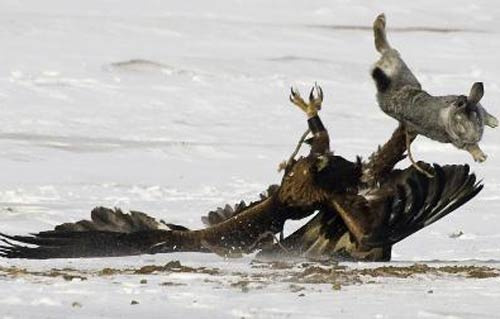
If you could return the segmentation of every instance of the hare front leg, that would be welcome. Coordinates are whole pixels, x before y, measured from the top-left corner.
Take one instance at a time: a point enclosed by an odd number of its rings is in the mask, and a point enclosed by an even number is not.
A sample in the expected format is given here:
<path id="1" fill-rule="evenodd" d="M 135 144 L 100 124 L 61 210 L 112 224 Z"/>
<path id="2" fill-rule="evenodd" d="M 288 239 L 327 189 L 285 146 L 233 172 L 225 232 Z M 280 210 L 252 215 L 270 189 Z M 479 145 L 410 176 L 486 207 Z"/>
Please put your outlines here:
<path id="1" fill-rule="evenodd" d="M 472 144 L 474 145 L 469 145 L 465 147 L 465 150 L 469 152 L 472 156 L 475 161 L 480 163 L 485 161 L 487 159 L 487 155 L 482 151 L 478 145 L 479 144 Z"/>
<path id="2" fill-rule="evenodd" d="M 485 125 L 486 125 L 492 128 L 496 128 L 499 124 L 499 122 L 497 118 L 490 114 L 486 112 L 485 117 Z"/>

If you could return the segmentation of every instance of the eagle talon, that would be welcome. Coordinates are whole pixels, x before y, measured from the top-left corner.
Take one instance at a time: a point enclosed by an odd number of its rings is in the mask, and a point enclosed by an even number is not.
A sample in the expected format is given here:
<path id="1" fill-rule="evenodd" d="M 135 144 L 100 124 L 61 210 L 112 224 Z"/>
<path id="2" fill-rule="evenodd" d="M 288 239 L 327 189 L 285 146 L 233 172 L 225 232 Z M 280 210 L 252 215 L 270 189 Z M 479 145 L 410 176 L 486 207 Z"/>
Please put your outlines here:
<path id="1" fill-rule="evenodd" d="M 308 105 L 303 99 L 297 89 L 293 87 L 291 87 L 290 101 L 297 106 L 302 110 L 307 113 Z"/>
<path id="2" fill-rule="evenodd" d="M 310 91 L 309 97 L 309 101 L 311 102 L 314 101 L 315 98 L 314 93 L 315 87 L 312 87 Z"/>
<path id="3" fill-rule="evenodd" d="M 309 103 L 306 103 L 300 94 L 298 90 L 293 87 L 291 88 L 290 101 L 297 106 L 307 114 L 309 118 L 317 115 L 318 110 L 320 110 L 323 99 L 323 92 L 320 86 L 316 82 L 310 91 L 309 98 Z"/>
<path id="4" fill-rule="evenodd" d="M 315 107 L 316 107 L 317 110 L 320 110 L 323 99 L 323 92 L 321 87 L 316 83 L 315 83 L 314 87 L 312 87 L 310 92 L 309 99 L 309 104 L 310 104 Z"/>

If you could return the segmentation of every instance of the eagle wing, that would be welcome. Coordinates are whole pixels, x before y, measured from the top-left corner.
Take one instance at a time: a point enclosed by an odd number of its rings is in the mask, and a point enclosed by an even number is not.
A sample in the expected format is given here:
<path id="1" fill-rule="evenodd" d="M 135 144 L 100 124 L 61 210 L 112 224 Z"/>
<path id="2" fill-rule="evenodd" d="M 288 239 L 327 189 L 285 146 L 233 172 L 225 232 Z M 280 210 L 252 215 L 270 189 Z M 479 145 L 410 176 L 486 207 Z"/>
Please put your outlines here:
<path id="1" fill-rule="evenodd" d="M 349 205 L 343 205 L 342 208 L 348 211 L 365 207 L 365 212 L 372 221 L 372 230 L 362 238 L 362 244 L 371 247 L 379 247 L 392 245 L 439 220 L 459 208 L 479 193 L 483 187 L 480 181 L 478 182 L 474 173 L 470 173 L 469 165 L 448 165 L 442 166 L 435 164 L 432 167 L 428 164 L 421 162 L 418 165 L 434 172 L 434 177 L 427 177 L 412 166 L 403 170 L 394 170 L 386 181 L 376 189 L 367 192 L 361 201 L 354 201 Z"/>
<path id="2" fill-rule="evenodd" d="M 143 213 L 133 211 L 126 214 L 120 211 L 101 207 L 94 209 L 91 214 L 91 220 L 84 220 L 74 223 L 68 223 L 56 226 L 54 230 L 45 231 L 27 236 L 0 234 L 0 240 L 4 242 L 0 247 L 0 256 L 11 258 L 21 258 L 38 259 L 119 256 L 187 251 L 198 252 L 213 252 L 224 255 L 234 255 L 252 251 L 258 249 L 259 245 L 271 235 L 281 231 L 285 220 L 289 217 L 285 214 L 275 214 L 275 200 L 271 197 L 267 197 L 238 210 L 233 215 L 206 228 L 198 230 L 190 230 L 183 226 L 157 221 Z"/>
<path id="3" fill-rule="evenodd" d="M 437 221 L 462 206 L 480 192 L 483 187 L 467 165 L 449 165 L 441 166 L 433 164 L 434 178 L 429 178 L 412 167 L 402 170 L 393 170 L 382 185 L 373 187 L 357 195 L 341 194 L 334 200 L 336 205 L 320 210 L 313 219 L 277 244 L 262 251 L 258 256 L 265 259 L 285 256 L 332 257 L 339 259 L 372 260 L 390 260 L 391 246 L 427 226 Z M 358 239 L 353 233 L 353 222 L 360 229 Z M 419 165 L 431 169 L 430 165 L 420 162 Z M 350 222 L 345 216 L 352 217 Z M 339 211 L 343 211 L 343 216 Z"/>

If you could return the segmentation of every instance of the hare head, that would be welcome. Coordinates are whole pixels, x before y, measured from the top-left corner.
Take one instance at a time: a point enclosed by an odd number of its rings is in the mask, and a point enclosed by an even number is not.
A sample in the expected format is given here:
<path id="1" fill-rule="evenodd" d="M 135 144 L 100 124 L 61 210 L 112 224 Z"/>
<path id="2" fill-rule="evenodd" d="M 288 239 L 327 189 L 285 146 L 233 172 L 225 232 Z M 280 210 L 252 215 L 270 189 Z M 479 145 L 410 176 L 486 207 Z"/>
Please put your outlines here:
<path id="1" fill-rule="evenodd" d="M 493 128 L 498 127 L 498 121 L 493 115 L 489 114 L 486 109 L 479 103 L 484 94 L 484 88 L 482 82 L 477 82 L 472 85 L 471 91 L 468 96 L 462 95 L 456 96 L 444 113 L 443 120 L 445 124 L 445 128 L 449 136 L 452 143 L 459 148 L 468 150 L 476 161 L 482 162 L 486 159 L 486 155 L 481 150 L 477 144 L 482 138 L 485 124 Z"/>
<path id="2" fill-rule="evenodd" d="M 462 95 L 458 96 L 449 108 L 449 114 L 445 122 L 448 133 L 449 134 L 453 144 L 461 148 L 465 145 L 474 144 L 480 141 L 482 137 L 485 123 L 484 117 L 485 117 L 484 110 L 479 102 L 483 96 L 484 92 L 483 84 L 479 82 L 475 82 L 472 87 L 469 96 Z"/>

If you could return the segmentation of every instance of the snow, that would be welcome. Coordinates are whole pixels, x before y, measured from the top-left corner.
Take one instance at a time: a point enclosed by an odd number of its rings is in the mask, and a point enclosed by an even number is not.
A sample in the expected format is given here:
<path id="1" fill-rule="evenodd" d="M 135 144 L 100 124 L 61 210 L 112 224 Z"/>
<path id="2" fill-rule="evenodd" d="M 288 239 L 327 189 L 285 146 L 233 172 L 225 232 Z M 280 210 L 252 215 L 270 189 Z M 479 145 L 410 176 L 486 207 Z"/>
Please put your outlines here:
<path id="1" fill-rule="evenodd" d="M 397 124 L 378 109 L 368 71 L 376 58 L 370 26 L 377 13 L 386 12 L 390 39 L 429 91 L 435 94 L 467 93 L 475 80 L 486 83 L 483 104 L 490 112 L 499 116 L 500 84 L 498 80 L 500 41 L 500 5 L 489 1 L 377 1 L 240 1 L 235 0 L 201 1 L 24 1 L 4 0 L 0 2 L 0 39 L 4 45 L 0 55 L 0 232 L 20 234 L 48 229 L 60 223 L 87 218 L 91 209 L 98 205 L 145 211 L 158 218 L 196 228 L 202 226 L 200 216 L 216 206 L 254 199 L 270 184 L 278 182 L 277 164 L 288 157 L 306 126 L 304 116 L 288 102 L 289 86 L 296 85 L 304 94 L 317 80 L 326 94 L 322 117 L 332 136 L 335 152 L 352 159 L 356 154 L 366 156 L 387 139 Z M 304 297 L 290 291 L 288 284 L 277 282 L 245 292 L 232 286 L 235 272 L 252 273 L 252 256 L 234 260 L 200 254 L 176 254 L 122 258 L 40 261 L 0 260 L 0 267 L 18 266 L 33 272 L 68 268 L 94 272 L 107 267 L 122 269 L 179 260 L 183 265 L 215 267 L 227 275 L 176 273 L 103 277 L 92 274 L 85 280 L 40 276 L 0 276 L 0 318 L 136 318 L 141 315 L 151 318 L 369 318 L 497 318 L 500 292 L 499 278 L 474 279 L 446 275 L 435 277 L 383 278 L 373 283 L 349 285 L 338 291 L 326 284 L 305 284 Z M 469 154 L 420 137 L 412 148 L 417 159 L 442 163 L 469 163 L 486 185 L 484 191 L 470 203 L 443 220 L 396 245 L 390 265 L 408 265 L 413 263 L 485 265 L 500 269 L 499 231 L 500 180 L 498 132 L 487 128 L 481 147 L 490 156 L 484 164 L 473 163 Z M 166 280 L 183 285 L 161 286 Z M 353 269 L 366 265 L 346 264 Z M 404 28 L 421 27 L 423 31 Z"/>

